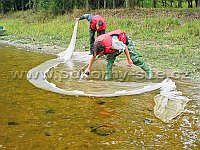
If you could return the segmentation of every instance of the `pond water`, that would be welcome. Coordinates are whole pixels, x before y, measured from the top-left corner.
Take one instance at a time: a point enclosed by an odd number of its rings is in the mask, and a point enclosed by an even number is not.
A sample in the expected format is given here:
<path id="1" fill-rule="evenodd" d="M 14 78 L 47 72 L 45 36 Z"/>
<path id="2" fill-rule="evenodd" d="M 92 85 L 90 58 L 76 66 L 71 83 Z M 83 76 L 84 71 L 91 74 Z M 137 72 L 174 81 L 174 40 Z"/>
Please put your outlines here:
<path id="1" fill-rule="evenodd" d="M 26 73 L 31 69 L 40 64 L 55 57 L 55 56 L 26 51 L 3 45 L 0 45 L 0 62 L 1 66 L 0 83 L 0 133 L 0 149 L 78 149 L 166 149 L 199 149 L 200 145 L 200 94 L 199 85 L 194 83 L 186 83 L 183 81 L 177 81 L 177 89 L 187 96 L 194 100 L 188 102 L 184 112 L 169 123 L 165 123 L 155 117 L 153 110 L 155 105 L 153 97 L 160 91 L 154 91 L 139 95 L 115 97 L 106 98 L 69 96 L 58 94 L 40 89 L 29 83 L 26 77 Z M 68 87 L 64 84 L 60 83 L 60 87 Z"/>

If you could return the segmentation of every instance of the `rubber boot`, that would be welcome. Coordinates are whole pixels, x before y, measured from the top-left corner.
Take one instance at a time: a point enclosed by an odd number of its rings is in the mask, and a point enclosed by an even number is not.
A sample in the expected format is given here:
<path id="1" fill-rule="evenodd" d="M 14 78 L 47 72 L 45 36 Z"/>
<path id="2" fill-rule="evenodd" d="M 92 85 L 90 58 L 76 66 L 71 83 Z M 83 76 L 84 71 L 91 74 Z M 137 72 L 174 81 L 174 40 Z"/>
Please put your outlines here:
<path id="1" fill-rule="evenodd" d="M 140 59 L 136 54 L 135 56 L 131 55 L 132 57 L 131 58 L 135 65 L 139 66 L 140 67 L 145 71 L 147 75 L 147 79 L 150 79 L 148 80 L 152 79 L 153 75 L 153 73 L 149 67 L 141 60 L 143 59 Z"/>
<path id="2" fill-rule="evenodd" d="M 153 75 L 153 73 L 149 67 L 148 67 L 144 62 L 142 66 L 139 66 L 145 71 L 147 75 L 147 79 L 150 79 L 148 80 L 152 79 Z"/>
<path id="3" fill-rule="evenodd" d="M 112 78 L 112 69 L 114 62 L 116 58 L 116 53 L 118 52 L 110 54 L 109 54 L 106 59 L 107 59 L 106 67 L 106 71 L 105 80 L 111 80 Z"/>
<path id="4" fill-rule="evenodd" d="M 106 65 L 106 69 L 105 80 L 111 80 L 112 78 L 112 69 L 114 62 L 110 61 L 107 61 Z"/>
<path id="5" fill-rule="evenodd" d="M 145 71 L 147 75 L 147 79 L 152 79 L 153 75 L 152 71 L 151 70 L 143 61 L 139 56 L 137 52 L 136 53 L 135 45 L 132 40 L 129 36 L 127 36 L 128 42 L 128 48 L 130 56 L 134 64 L 140 67 Z"/>

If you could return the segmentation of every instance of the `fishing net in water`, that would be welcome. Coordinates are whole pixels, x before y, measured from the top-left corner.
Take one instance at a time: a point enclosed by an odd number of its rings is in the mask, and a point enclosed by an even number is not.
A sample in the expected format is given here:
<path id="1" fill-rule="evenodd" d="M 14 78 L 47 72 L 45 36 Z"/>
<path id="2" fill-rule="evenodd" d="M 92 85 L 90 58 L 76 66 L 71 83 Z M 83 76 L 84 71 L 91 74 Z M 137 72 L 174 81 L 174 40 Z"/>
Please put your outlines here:
<path id="1" fill-rule="evenodd" d="M 155 104 L 156 104 L 154 108 L 154 113 L 158 118 L 167 123 L 172 119 L 174 118 L 183 112 L 187 102 L 191 100 L 186 97 L 187 96 L 182 96 L 182 93 L 176 90 L 176 86 L 174 81 L 173 83 L 172 80 L 168 79 L 164 80 L 165 83 L 166 81 L 165 86 L 164 86 L 160 88 L 160 94 L 156 95 L 154 98 Z"/>
<path id="2" fill-rule="evenodd" d="M 180 92 L 176 91 L 176 87 L 174 81 L 173 83 L 170 79 L 166 79 L 160 83 L 142 82 L 143 83 L 133 82 L 121 82 L 113 81 L 109 82 L 105 81 L 87 80 L 79 81 L 78 79 L 68 80 L 66 82 L 63 87 L 62 83 L 64 82 L 62 81 L 59 83 L 55 82 L 51 82 L 47 79 L 47 75 L 49 71 L 57 68 L 60 64 L 64 64 L 65 72 L 73 73 L 73 68 L 78 68 L 83 65 L 87 64 L 91 56 L 83 52 L 74 52 L 76 40 L 77 29 L 78 25 L 78 20 L 74 27 L 72 38 L 70 44 L 67 49 L 63 52 L 58 54 L 58 58 L 47 61 L 32 69 L 28 71 L 27 76 L 28 81 L 37 87 L 42 89 L 66 95 L 86 96 L 101 97 L 108 97 L 119 96 L 140 94 L 151 91 L 159 89 L 161 90 L 160 94 L 154 98 L 156 104 L 154 110 L 156 116 L 165 122 L 167 122 L 178 115 L 182 112 L 186 104 L 190 100 L 186 97 L 182 96 Z"/>

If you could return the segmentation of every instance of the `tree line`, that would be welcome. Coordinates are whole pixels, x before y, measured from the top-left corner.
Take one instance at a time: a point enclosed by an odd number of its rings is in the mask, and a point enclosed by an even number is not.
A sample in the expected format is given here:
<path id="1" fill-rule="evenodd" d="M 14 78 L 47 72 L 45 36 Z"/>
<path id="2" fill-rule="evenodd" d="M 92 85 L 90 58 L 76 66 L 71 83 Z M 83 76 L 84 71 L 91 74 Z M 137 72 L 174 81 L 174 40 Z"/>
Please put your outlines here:
<path id="1" fill-rule="evenodd" d="M 0 9 L 1 13 L 4 13 L 16 11 L 22 11 L 27 10 L 40 11 L 49 12 L 55 14 L 65 13 L 66 12 L 75 9 L 88 9 L 86 10 L 95 9 L 105 9 L 110 8 L 108 9 L 123 8 L 132 8 L 136 7 L 149 8 L 158 8 L 173 7 L 182 8 L 183 4 L 183 3 L 187 5 L 188 8 L 200 7 L 200 0 L 149 0 L 0 0 Z"/>

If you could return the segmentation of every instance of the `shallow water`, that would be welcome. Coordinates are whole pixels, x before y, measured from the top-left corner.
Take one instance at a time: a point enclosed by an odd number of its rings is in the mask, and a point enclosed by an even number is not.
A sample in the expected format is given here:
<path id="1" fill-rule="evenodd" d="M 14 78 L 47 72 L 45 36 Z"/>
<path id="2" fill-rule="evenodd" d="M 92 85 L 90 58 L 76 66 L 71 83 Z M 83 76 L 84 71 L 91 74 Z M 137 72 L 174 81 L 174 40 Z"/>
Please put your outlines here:
<path id="1" fill-rule="evenodd" d="M 118 66 L 124 64 L 123 62 L 117 63 L 116 62 L 113 68 L 113 80 L 109 81 L 104 81 L 105 75 L 105 66 L 106 60 L 104 59 L 99 59 L 93 64 L 92 71 L 89 77 L 90 78 L 85 78 L 81 79 L 81 72 L 87 67 L 81 67 L 83 66 L 87 66 L 87 65 L 89 58 L 85 61 L 84 62 L 82 58 L 79 58 L 84 55 L 88 55 L 89 54 L 79 53 L 74 53 L 76 54 L 72 56 L 71 60 L 65 63 L 62 63 L 55 67 L 51 69 L 48 73 L 47 78 L 49 78 L 48 81 L 56 85 L 56 87 L 63 89 L 67 91 L 77 90 L 82 91 L 85 93 L 92 94 L 101 94 L 102 96 L 113 93 L 123 91 L 131 91 L 140 89 L 148 85 L 155 85 L 158 83 L 151 83 L 151 81 L 146 80 L 142 78 L 138 80 L 140 81 L 135 80 L 135 78 L 131 76 L 139 70 L 142 73 L 138 68 L 139 67 L 125 68 Z"/>
<path id="2" fill-rule="evenodd" d="M 197 100 L 187 102 L 186 111 L 167 124 L 156 118 L 153 112 L 154 104 L 153 97 L 160 92 L 158 90 L 140 95 L 106 98 L 79 97 L 73 96 L 66 96 L 46 91 L 33 86 L 26 78 L 27 71 L 47 60 L 54 58 L 54 56 L 31 52 L 1 45 L 0 48 L 0 61 L 1 65 L 0 86 L 1 84 L 0 93 L 1 93 L 0 100 L 0 149 L 77 149 L 165 149 L 199 149 L 200 145 L 200 99 L 199 97 L 200 93 L 198 84 L 185 84 L 182 80 L 177 83 L 177 89 L 183 92 L 183 94 Z M 105 130 L 109 130 L 110 135 L 103 136 L 94 130 L 94 127 L 101 127 Z M 15 77 L 17 72 L 22 72 L 21 76 Z"/>

